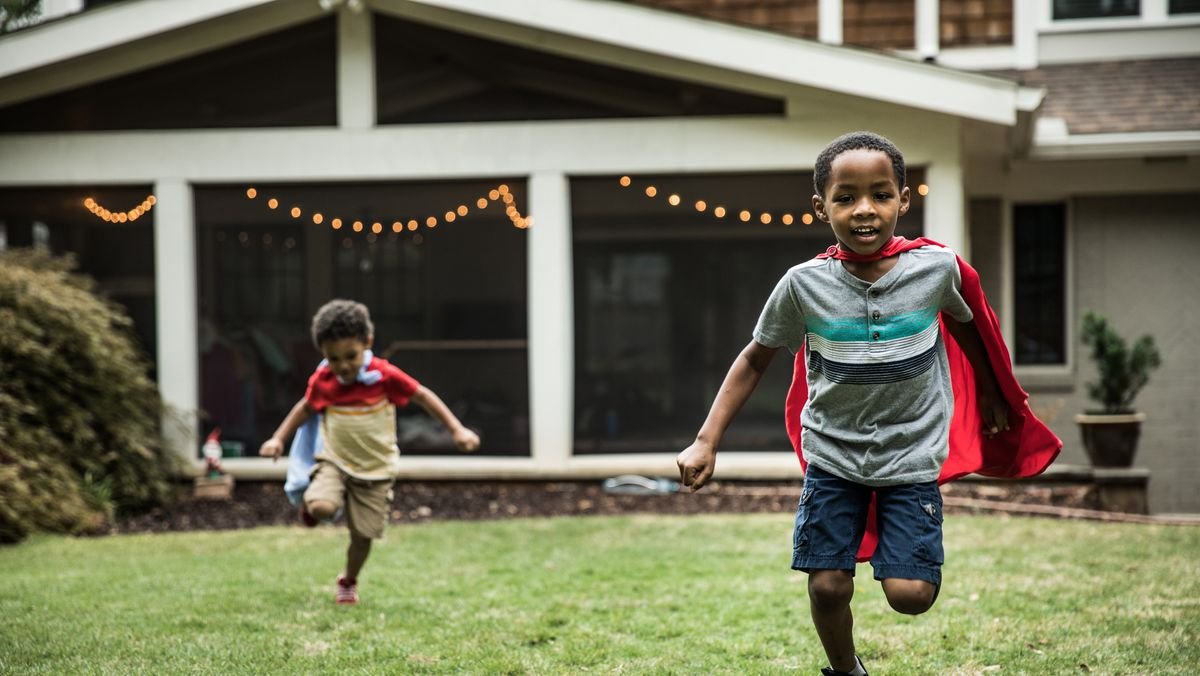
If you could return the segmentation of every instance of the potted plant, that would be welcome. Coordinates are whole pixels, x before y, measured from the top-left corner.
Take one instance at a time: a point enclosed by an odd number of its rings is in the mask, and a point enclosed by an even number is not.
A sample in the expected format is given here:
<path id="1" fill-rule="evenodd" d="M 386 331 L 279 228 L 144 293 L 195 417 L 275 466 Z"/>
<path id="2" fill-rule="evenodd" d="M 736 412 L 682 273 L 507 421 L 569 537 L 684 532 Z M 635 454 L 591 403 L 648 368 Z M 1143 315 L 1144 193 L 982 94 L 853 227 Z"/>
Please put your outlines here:
<path id="1" fill-rule="evenodd" d="M 1162 364 L 1160 355 L 1152 336 L 1142 336 L 1130 347 L 1105 318 L 1090 311 L 1083 317 L 1082 342 L 1091 348 L 1091 357 L 1098 369 L 1098 382 L 1086 383 L 1088 396 L 1103 406 L 1100 410 L 1090 410 L 1075 417 L 1081 430 L 1084 447 L 1093 465 L 1099 467 L 1130 467 L 1132 463 L 1145 414 L 1134 410 L 1131 405 L 1136 395 L 1148 382 L 1150 372 Z"/>

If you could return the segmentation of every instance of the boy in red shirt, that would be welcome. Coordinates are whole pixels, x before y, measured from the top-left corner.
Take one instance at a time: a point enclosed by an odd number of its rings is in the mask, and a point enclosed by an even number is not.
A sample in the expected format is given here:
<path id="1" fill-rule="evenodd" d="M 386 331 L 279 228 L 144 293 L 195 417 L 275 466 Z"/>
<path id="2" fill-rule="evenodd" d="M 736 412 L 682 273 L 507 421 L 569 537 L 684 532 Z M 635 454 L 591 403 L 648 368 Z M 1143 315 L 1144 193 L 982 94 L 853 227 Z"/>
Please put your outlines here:
<path id="1" fill-rule="evenodd" d="M 480 438 L 463 425 L 436 394 L 390 363 L 371 354 L 374 328 L 365 305 L 350 300 L 333 300 L 321 307 L 312 320 L 312 337 L 325 358 L 310 378 L 305 396 L 291 410 L 270 439 L 262 444 L 259 455 L 276 458 L 283 454 L 284 442 L 314 414 L 320 414 L 322 446 L 315 455 L 316 462 L 301 508 L 301 517 L 308 526 L 332 518 L 344 508 L 351 537 L 345 570 L 337 579 L 336 603 L 353 604 L 358 602 L 357 577 L 369 553 L 372 540 L 381 538 L 387 519 L 391 490 L 399 465 L 399 452 L 396 440 L 396 407 L 414 402 L 450 429 L 457 447 L 468 452 L 478 449 Z"/>

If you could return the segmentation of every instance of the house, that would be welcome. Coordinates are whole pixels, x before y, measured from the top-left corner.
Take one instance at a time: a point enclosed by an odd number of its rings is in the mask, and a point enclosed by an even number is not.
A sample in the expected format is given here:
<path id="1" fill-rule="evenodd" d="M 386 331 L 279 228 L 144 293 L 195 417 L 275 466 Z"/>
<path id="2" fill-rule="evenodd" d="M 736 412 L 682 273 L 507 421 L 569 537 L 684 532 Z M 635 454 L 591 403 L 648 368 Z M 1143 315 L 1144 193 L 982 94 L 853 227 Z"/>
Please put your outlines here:
<path id="1" fill-rule="evenodd" d="M 1072 414 L 1087 407 L 1083 384 L 1093 376 L 1075 332 L 1084 310 L 1097 309 L 1129 334 L 1154 333 L 1167 363 L 1137 401 L 1149 414 L 1137 463 L 1151 472 L 1151 510 L 1199 512 L 1200 359 L 1186 338 L 1200 332 L 1200 305 L 1189 293 L 1200 279 L 1191 258 L 1200 251 L 1200 216 L 1188 206 L 1200 193 L 1200 8 L 1194 0 L 812 0 L 199 0 L 95 2 L 47 1 L 48 20 L 0 38 L 0 244 L 73 251 L 103 291 L 129 309 L 172 413 L 163 420 L 171 446 L 190 459 L 211 427 L 250 456 L 297 399 L 318 356 L 306 333 L 311 312 L 329 297 L 355 297 L 372 307 L 379 351 L 434 388 L 485 440 L 479 456 L 456 456 L 437 427 L 415 413 L 401 420 L 406 475 L 429 477 L 596 477 L 625 472 L 672 474 L 674 454 L 693 436 L 733 355 L 745 344 L 764 298 L 785 269 L 825 248 L 831 237 L 811 216 L 811 167 L 818 150 L 840 133 L 868 127 L 890 137 L 906 152 L 915 205 L 898 232 L 931 236 L 966 254 L 983 276 L 1032 404 L 1065 441 L 1060 464 L 1085 464 Z M 790 369 L 776 363 L 724 441 L 719 477 L 799 476 L 780 423 Z M 281 465 L 247 456 L 224 463 L 242 478 L 281 478 Z"/>

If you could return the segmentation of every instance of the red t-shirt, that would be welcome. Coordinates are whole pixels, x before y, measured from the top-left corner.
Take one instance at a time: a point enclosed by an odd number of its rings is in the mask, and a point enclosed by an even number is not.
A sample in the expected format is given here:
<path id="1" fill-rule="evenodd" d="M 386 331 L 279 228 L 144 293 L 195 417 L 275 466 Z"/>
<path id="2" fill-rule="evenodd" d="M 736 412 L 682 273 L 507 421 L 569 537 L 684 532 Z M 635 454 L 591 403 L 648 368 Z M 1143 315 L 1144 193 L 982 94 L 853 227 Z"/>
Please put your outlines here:
<path id="1" fill-rule="evenodd" d="M 382 376 L 378 382 L 371 384 L 366 384 L 357 381 L 348 385 L 342 385 L 327 364 L 318 367 L 310 377 L 305 397 L 311 407 L 317 412 L 323 412 L 327 406 L 360 406 L 373 404 L 385 399 L 398 406 L 406 406 L 421 385 L 418 381 L 397 367 L 378 357 L 373 356 L 367 370 L 380 372 Z"/>

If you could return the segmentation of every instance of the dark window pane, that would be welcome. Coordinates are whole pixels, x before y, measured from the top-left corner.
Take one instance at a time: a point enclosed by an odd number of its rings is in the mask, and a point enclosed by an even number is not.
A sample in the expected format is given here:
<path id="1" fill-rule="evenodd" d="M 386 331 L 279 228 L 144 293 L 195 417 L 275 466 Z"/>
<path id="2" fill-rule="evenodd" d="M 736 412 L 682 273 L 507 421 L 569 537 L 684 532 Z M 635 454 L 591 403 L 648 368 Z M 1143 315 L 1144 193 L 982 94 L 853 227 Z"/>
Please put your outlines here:
<path id="1" fill-rule="evenodd" d="M 224 438 L 241 442 L 251 450 L 267 437 L 304 391 L 309 376 L 321 357 L 309 338 L 311 315 L 321 304 L 337 296 L 357 300 L 369 306 L 376 331 L 374 350 L 436 392 L 466 424 L 480 431 L 487 454 L 527 455 L 529 451 L 525 300 L 525 231 L 513 227 L 498 201 L 481 210 L 475 202 L 501 183 L 509 185 L 519 208 L 525 209 L 524 183 L 498 180 L 444 183 L 255 186 L 257 197 L 248 199 L 245 186 L 199 189 L 196 197 L 201 289 L 201 399 L 208 426 L 222 426 Z M 405 454 L 457 454 L 445 429 L 416 406 L 400 410 L 398 435 Z M 440 224 L 431 229 L 423 223 L 436 213 Z M 269 209 L 264 202 L 277 198 L 278 209 Z M 409 220 L 420 220 L 418 230 L 408 230 Z M 456 211 L 454 223 L 446 222 L 445 212 Z M 456 215 L 465 206 L 467 217 Z"/>
<path id="2" fill-rule="evenodd" d="M 1049 365 L 1065 363 L 1065 206 L 1061 204 L 1019 205 L 1014 207 L 1015 349 L 1015 363 L 1023 365 Z"/>
<path id="3" fill-rule="evenodd" d="M 1200 13 L 1200 0 L 1169 0 L 1168 12 L 1172 15 L 1181 14 L 1185 14 Z"/>
<path id="4" fill-rule="evenodd" d="M 64 92 L 0 108 L 0 128 L 7 132 L 305 126 L 336 125 L 336 27 L 332 18 L 311 23 Z"/>
<path id="5" fill-rule="evenodd" d="M 748 342 L 764 301 L 788 268 L 814 256 L 834 241 L 829 228 L 818 221 L 805 226 L 800 218 L 811 210 L 812 177 L 805 173 L 754 175 L 640 177 L 629 188 L 620 188 L 617 178 L 576 178 L 571 183 L 572 219 L 574 224 L 575 362 L 575 453 L 658 452 L 681 449 L 693 439 L 732 361 Z M 736 451 L 778 451 L 791 449 L 784 429 L 783 404 L 792 373 L 792 355 L 783 350 L 727 433 L 722 449 Z M 898 233 L 910 237 L 921 235 L 922 198 L 914 193 L 913 209 L 902 220 Z M 921 169 L 912 169 L 909 182 L 915 186 L 923 180 Z M 644 196 L 648 183 L 658 188 L 654 200 Z M 739 211 L 753 209 L 751 221 L 741 222 Z M 723 219 L 712 215 L 719 205 L 728 211 Z M 679 194 L 680 206 L 669 206 L 668 197 Z M 769 224 L 761 223 L 764 210 L 772 216 Z M 793 225 L 783 225 L 784 214 L 792 215 Z"/>
<path id="6" fill-rule="evenodd" d="M 1054 20 L 1071 19 L 1128 16 L 1138 16 L 1140 12 L 1140 0 L 1054 0 L 1053 9 L 1053 16 Z"/>
<path id="7" fill-rule="evenodd" d="M 130 221 L 127 215 L 124 222 L 107 222 L 84 206 L 87 199 L 112 212 L 131 212 L 152 194 L 152 187 L 106 187 L 37 188 L 0 188 L 0 240 L 5 248 L 42 246 L 55 254 L 72 254 L 77 262 L 79 272 L 95 279 L 97 292 L 122 306 L 133 321 L 134 336 L 152 367 L 150 377 L 155 378 L 157 340 L 156 333 L 154 241 L 154 209 Z"/>
<path id="8" fill-rule="evenodd" d="M 378 15 L 375 19 L 376 68 L 378 100 L 377 119 L 380 124 L 478 121 L 757 114 L 782 115 L 783 101 L 606 66 Z"/>

